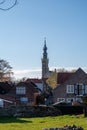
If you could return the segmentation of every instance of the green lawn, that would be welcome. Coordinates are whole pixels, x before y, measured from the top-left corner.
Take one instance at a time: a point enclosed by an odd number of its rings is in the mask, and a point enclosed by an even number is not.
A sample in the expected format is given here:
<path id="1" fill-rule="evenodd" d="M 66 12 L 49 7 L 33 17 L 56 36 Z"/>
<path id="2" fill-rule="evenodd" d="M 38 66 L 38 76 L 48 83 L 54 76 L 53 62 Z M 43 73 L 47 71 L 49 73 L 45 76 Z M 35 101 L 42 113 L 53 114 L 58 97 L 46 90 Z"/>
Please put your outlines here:
<path id="1" fill-rule="evenodd" d="M 7 118 L 0 118 L 0 129 L 3 130 L 42 130 L 42 128 L 46 128 L 55 127 L 53 128 L 57 127 L 60 128 L 67 124 L 72 126 L 73 124 L 77 126 L 81 126 L 81 127 L 85 129 L 83 130 L 87 130 L 87 118 L 84 118 L 84 115 L 76 115 L 78 116 L 74 115 L 70 116 L 69 115 L 65 115 L 63 116 L 49 117 L 33 118 L 9 118 L 11 117 Z"/>

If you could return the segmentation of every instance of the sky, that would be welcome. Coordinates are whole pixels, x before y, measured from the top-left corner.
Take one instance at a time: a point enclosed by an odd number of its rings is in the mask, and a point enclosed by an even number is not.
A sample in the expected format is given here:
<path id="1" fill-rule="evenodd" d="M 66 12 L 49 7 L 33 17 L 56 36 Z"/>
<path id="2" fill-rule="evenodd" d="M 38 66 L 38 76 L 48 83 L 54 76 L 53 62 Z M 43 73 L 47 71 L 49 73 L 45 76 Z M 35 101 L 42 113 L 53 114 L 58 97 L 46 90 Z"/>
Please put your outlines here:
<path id="1" fill-rule="evenodd" d="M 0 10 L 0 58 L 8 61 L 11 66 L 13 67 L 14 76 L 19 77 L 37 77 L 37 78 L 41 76 L 41 66 L 42 68 L 41 60 L 43 51 L 44 41 L 44 37 L 46 37 L 46 42 L 48 49 L 49 67 L 50 69 L 55 68 L 80 68 L 78 67 L 86 68 L 87 66 L 87 0 L 18 0 L 18 4 L 13 8 L 11 10 L 5 11 Z M 7 2 L 0 6 L 1 7 L 7 7 L 11 5 L 14 0 L 7 0 L 5 1 Z"/>

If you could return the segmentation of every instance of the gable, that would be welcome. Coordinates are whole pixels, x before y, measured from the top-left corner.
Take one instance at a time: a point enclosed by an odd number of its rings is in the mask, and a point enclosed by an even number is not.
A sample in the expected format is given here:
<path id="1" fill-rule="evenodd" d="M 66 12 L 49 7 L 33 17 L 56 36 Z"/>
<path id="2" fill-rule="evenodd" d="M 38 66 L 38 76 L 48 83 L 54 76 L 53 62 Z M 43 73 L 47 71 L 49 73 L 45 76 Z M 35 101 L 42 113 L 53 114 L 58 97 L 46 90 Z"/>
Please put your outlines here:
<path id="1" fill-rule="evenodd" d="M 73 84 L 80 83 L 78 84 L 84 83 L 82 84 L 87 84 L 87 74 L 80 68 L 74 73 L 73 73 L 65 83 L 66 84 Z"/>

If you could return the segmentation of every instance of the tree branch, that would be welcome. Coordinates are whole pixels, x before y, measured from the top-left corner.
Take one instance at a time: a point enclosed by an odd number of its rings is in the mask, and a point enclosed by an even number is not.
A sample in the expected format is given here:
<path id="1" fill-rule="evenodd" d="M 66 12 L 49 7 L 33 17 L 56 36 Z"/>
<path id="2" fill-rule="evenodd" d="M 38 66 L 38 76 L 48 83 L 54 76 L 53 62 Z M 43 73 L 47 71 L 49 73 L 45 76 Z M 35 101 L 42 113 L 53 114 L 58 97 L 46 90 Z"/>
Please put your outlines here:
<path id="1" fill-rule="evenodd" d="M 12 6 L 11 6 L 7 8 L 2 8 L 1 6 L 0 10 L 6 11 L 11 9 L 15 6 L 17 5 L 18 1 L 19 0 L 15 0 Z M 0 5 L 4 4 L 6 1 L 7 0 L 2 0 L 4 1 L 0 2 Z"/>
<path id="2" fill-rule="evenodd" d="M 4 0 L 0 2 L 0 5 L 6 2 L 4 1 L 6 0 Z"/>

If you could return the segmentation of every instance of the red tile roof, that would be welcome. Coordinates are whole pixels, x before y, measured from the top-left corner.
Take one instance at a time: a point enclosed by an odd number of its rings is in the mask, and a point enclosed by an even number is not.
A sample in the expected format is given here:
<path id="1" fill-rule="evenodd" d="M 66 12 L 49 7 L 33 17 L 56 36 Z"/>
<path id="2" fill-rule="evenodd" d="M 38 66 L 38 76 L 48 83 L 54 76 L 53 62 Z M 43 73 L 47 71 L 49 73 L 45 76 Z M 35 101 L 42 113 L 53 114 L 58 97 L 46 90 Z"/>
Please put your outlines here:
<path id="1" fill-rule="evenodd" d="M 58 72 L 57 77 L 57 84 L 62 84 L 71 77 L 72 74 L 73 76 L 73 72 Z"/>
<path id="2" fill-rule="evenodd" d="M 30 78 L 25 81 L 27 82 L 31 82 L 31 81 L 35 83 L 42 83 L 42 79 L 32 78 Z"/>

